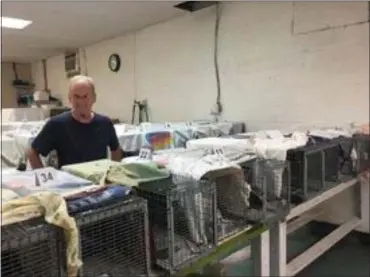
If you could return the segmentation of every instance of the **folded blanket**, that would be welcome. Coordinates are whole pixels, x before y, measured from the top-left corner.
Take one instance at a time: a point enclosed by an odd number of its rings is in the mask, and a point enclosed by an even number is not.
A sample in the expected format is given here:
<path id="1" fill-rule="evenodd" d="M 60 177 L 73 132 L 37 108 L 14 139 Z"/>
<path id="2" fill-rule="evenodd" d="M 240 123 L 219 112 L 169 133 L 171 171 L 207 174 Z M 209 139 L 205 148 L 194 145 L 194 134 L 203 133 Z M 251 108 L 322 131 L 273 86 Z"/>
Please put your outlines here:
<path id="1" fill-rule="evenodd" d="M 130 195 L 131 191 L 131 188 L 122 185 L 120 186 L 115 186 L 103 187 L 103 189 L 99 189 L 89 193 L 85 192 L 80 194 L 79 197 L 74 196 L 69 199 L 66 199 L 69 213 L 72 214 L 98 208 L 122 199 Z"/>
<path id="2" fill-rule="evenodd" d="M 142 164 L 138 163 L 124 164 L 108 160 L 100 160 L 91 162 L 70 165 L 62 167 L 62 170 L 89 180 L 96 184 L 115 183 L 130 186 L 136 186 L 141 182 L 145 182 L 159 180 L 168 178 L 171 174 L 168 170 L 161 168 L 154 162 Z"/>

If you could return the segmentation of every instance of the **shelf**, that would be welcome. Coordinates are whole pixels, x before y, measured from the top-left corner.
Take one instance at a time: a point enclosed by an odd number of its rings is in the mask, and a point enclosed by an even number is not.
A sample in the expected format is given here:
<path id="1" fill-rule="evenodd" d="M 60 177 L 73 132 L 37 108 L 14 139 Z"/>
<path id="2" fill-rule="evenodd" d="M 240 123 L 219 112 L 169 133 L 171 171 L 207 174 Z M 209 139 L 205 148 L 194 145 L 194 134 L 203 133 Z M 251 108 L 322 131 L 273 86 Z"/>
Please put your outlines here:
<path id="1" fill-rule="evenodd" d="M 261 224 L 258 224 L 236 235 L 231 238 L 224 241 L 214 249 L 207 255 L 196 260 L 190 265 L 183 268 L 175 274 L 175 277 L 185 276 L 196 273 L 201 272 L 205 267 L 217 264 L 221 260 L 235 252 L 243 248 L 253 239 L 260 235 L 267 230 L 267 227 Z"/>
<path id="2" fill-rule="evenodd" d="M 32 89 L 36 86 L 34 84 L 30 84 L 28 85 L 12 85 L 14 88 L 19 89 Z"/>

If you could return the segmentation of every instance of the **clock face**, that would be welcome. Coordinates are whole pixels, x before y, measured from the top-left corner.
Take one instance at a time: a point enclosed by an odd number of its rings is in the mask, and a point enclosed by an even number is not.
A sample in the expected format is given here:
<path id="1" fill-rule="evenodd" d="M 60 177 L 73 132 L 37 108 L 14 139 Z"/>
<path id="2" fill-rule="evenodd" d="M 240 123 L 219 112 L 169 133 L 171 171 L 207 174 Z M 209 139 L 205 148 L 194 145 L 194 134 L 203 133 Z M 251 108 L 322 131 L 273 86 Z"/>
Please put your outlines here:
<path id="1" fill-rule="evenodd" d="M 109 69 L 114 72 L 118 72 L 120 68 L 121 63 L 120 58 L 118 54 L 114 54 L 110 55 L 108 62 Z"/>

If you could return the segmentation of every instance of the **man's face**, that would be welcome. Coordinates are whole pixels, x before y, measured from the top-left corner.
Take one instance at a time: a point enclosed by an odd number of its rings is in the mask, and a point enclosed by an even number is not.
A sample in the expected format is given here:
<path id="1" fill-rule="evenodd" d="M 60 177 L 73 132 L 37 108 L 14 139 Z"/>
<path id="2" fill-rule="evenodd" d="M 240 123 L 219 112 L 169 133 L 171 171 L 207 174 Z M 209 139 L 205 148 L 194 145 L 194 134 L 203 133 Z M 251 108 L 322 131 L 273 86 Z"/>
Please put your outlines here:
<path id="1" fill-rule="evenodd" d="M 81 114 L 87 115 L 87 114 L 91 113 L 93 104 L 94 104 L 95 100 L 94 94 L 91 86 L 87 84 L 83 83 L 75 83 L 70 87 L 69 96 L 69 100 L 71 104 L 73 109 L 77 112 Z"/>

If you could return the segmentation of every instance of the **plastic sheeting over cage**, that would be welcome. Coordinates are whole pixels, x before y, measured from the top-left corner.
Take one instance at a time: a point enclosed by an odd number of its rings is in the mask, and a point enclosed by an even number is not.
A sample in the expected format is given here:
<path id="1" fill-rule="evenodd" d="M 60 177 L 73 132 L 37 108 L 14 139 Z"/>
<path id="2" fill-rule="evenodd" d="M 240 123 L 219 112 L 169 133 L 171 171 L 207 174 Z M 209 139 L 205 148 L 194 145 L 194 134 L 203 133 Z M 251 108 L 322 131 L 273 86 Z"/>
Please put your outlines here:
<path id="1" fill-rule="evenodd" d="M 47 109 L 37 108 L 2 108 L 1 110 L 1 114 L 2 122 L 4 123 L 13 122 L 26 121 L 24 120 L 31 121 L 37 121 L 46 119 L 49 115 L 48 111 Z"/>
<path id="2" fill-rule="evenodd" d="M 46 121 L 22 121 L 20 122 L 8 122 L 2 125 L 2 146 L 1 153 L 2 163 L 2 167 L 17 167 L 21 163 L 26 164 L 28 169 L 30 167 L 27 163 L 26 153 L 31 144 L 33 140 L 39 132 L 44 125 Z M 54 166 L 56 165 L 56 157 L 55 153 L 51 153 L 48 157 L 42 157 L 43 164 Z"/>
<path id="3" fill-rule="evenodd" d="M 178 122 L 156 123 L 147 122 L 142 123 L 138 126 L 123 124 L 114 125 L 123 151 L 131 153 L 139 151 L 142 146 L 147 145 L 156 150 L 168 149 L 180 147 L 184 147 L 187 141 L 194 138 L 215 137 L 225 136 L 234 133 L 243 128 L 242 123 L 221 122 L 217 123 L 205 122 Z"/>

